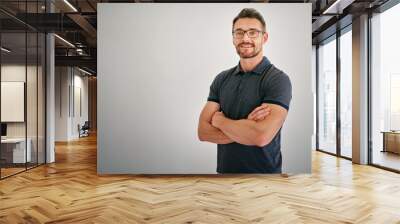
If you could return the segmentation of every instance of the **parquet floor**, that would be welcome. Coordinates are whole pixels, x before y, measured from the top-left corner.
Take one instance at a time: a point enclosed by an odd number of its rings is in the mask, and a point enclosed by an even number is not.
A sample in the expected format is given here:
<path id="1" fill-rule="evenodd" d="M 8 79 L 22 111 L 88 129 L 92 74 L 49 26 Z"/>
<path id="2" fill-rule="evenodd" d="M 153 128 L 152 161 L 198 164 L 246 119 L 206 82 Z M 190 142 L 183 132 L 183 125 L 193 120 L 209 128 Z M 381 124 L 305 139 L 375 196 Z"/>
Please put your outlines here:
<path id="1" fill-rule="evenodd" d="M 1 174 L 2 176 L 0 177 L 6 177 L 17 173 L 23 171 L 25 171 L 25 167 L 21 168 L 1 168 Z"/>
<path id="2" fill-rule="evenodd" d="M 96 137 L 91 137 L 66 144 L 56 144 L 56 163 L 40 167 L 4 180 L 0 181 L 0 223 L 180 223 L 372 223 L 400 223 L 400 175 L 368 166 L 353 165 L 351 162 L 318 152 L 313 152 L 313 173 L 309 175 L 282 176 L 278 175 L 149 175 L 96 176 Z"/>

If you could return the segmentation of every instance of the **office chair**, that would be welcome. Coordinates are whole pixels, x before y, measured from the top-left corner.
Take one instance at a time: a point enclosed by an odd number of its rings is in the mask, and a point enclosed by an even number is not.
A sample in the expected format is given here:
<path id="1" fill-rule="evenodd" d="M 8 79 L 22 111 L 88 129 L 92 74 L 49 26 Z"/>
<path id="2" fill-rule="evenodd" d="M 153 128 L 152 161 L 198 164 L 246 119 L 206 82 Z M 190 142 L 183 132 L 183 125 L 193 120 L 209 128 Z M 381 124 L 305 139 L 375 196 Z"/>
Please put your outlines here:
<path id="1" fill-rule="evenodd" d="M 79 138 L 82 137 L 86 137 L 90 134 L 88 132 L 90 128 L 89 121 L 85 121 L 84 125 L 80 127 L 79 123 L 78 126 L 79 134 Z"/>

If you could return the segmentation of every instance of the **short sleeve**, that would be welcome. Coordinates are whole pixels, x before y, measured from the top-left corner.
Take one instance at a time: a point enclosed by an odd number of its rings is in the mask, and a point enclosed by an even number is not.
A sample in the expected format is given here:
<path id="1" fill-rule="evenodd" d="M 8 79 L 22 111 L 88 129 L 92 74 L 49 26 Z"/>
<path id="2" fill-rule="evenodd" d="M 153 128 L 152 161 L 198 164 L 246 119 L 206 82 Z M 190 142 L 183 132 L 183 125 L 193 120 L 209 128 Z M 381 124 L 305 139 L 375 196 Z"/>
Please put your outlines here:
<path id="1" fill-rule="evenodd" d="M 270 79 L 263 85 L 263 89 L 262 89 L 264 93 L 262 101 L 264 103 L 276 104 L 281 106 L 285 108 L 287 110 L 289 110 L 290 103 L 292 98 L 292 87 L 291 82 L 289 78 L 286 74 L 282 72 L 278 72 Z"/>
<path id="2" fill-rule="evenodd" d="M 207 101 L 212 101 L 218 103 L 220 102 L 220 99 L 219 95 L 220 89 L 222 85 L 223 80 L 225 79 L 224 77 L 226 76 L 226 72 L 222 72 L 216 76 L 213 81 L 210 87 L 209 95 Z"/>

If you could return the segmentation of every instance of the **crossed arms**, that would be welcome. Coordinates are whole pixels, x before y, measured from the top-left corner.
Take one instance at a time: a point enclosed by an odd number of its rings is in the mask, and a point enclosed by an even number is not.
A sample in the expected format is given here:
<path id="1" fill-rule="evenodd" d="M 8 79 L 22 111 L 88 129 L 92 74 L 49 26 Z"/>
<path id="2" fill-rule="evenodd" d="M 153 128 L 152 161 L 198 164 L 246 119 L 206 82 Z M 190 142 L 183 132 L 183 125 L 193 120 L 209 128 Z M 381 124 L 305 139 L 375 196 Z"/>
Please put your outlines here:
<path id="1" fill-rule="evenodd" d="M 227 144 L 235 142 L 245 145 L 257 146 L 261 147 L 270 143 L 284 123 L 287 115 L 287 110 L 279 105 L 273 104 L 268 104 L 264 103 L 260 106 L 256 108 L 248 115 L 247 119 L 233 120 L 226 117 L 220 110 L 220 106 L 217 102 L 207 102 L 200 115 L 198 129 L 198 136 L 200 141 L 206 141 L 221 144 Z"/>

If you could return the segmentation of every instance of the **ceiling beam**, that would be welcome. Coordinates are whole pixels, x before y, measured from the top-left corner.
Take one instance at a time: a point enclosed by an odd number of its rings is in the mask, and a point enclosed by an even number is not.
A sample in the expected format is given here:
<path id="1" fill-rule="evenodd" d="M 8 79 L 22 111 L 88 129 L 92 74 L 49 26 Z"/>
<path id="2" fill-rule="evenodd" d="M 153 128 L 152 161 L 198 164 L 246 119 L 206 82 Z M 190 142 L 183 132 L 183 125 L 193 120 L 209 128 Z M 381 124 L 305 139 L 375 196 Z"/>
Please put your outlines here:
<path id="1" fill-rule="evenodd" d="M 97 62 L 96 58 L 88 56 L 55 56 L 55 65 L 58 66 L 78 66 L 87 67 L 96 72 Z"/>

